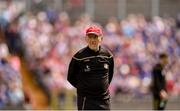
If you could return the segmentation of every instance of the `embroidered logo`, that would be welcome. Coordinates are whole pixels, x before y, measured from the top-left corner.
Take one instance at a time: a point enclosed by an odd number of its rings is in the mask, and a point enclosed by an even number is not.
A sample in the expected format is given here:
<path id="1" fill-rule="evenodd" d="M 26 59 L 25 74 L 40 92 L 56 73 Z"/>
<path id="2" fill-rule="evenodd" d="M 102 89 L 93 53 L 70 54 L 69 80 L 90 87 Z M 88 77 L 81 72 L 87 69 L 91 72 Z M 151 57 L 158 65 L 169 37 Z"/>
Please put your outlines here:
<path id="1" fill-rule="evenodd" d="M 108 64 L 105 63 L 104 66 L 105 69 L 108 69 Z"/>
<path id="2" fill-rule="evenodd" d="M 86 67 L 84 70 L 85 72 L 89 72 L 90 70 L 90 68 L 87 64 Z"/>

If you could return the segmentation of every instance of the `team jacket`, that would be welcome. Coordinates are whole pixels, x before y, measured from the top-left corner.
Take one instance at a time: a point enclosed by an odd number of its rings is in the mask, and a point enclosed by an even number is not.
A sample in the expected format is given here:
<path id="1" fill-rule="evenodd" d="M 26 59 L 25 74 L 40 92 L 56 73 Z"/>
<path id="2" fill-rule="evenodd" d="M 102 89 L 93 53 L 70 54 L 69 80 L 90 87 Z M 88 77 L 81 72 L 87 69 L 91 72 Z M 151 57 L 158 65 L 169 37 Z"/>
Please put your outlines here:
<path id="1" fill-rule="evenodd" d="M 109 93 L 108 88 L 113 76 L 113 71 L 114 65 L 113 56 L 109 51 L 104 48 L 100 47 L 99 51 L 96 52 L 92 50 L 88 47 L 86 47 L 76 53 L 73 57 L 70 63 L 68 73 L 68 80 L 76 89 L 77 87 L 77 92 L 78 96 L 84 96 L 98 99 L 108 99 L 109 97 Z"/>
<path id="2" fill-rule="evenodd" d="M 161 90 L 165 90 L 166 92 L 166 83 L 165 76 L 163 72 L 163 68 L 161 64 L 156 64 L 153 69 L 152 72 L 152 91 L 154 96 L 158 96 L 159 98 L 160 92 Z"/>

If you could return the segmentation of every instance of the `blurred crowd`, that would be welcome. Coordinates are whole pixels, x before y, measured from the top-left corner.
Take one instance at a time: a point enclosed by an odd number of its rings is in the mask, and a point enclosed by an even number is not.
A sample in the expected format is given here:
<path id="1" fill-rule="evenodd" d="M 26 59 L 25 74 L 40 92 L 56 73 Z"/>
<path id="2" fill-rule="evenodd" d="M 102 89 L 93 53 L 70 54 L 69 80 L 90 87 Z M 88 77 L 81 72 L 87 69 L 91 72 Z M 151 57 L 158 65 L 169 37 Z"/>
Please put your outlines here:
<path id="1" fill-rule="evenodd" d="M 16 105 L 23 102 L 25 97 L 24 96 L 21 82 L 22 82 L 20 67 L 21 63 L 21 57 L 23 57 L 27 64 L 29 69 L 32 73 L 38 83 L 44 90 L 50 98 L 53 93 L 62 101 L 64 97 L 63 90 L 75 90 L 66 80 L 68 65 L 73 55 L 80 49 L 86 46 L 85 37 L 85 29 L 92 24 L 97 24 L 103 28 L 103 46 L 107 47 L 113 52 L 115 64 L 114 75 L 113 80 L 109 88 L 112 96 L 115 96 L 119 93 L 124 93 L 133 95 L 139 97 L 143 95 L 150 94 L 149 88 L 151 83 L 151 70 L 153 65 L 157 63 L 158 53 L 165 52 L 169 55 L 170 63 L 168 66 L 166 73 L 167 83 L 167 88 L 170 94 L 175 97 L 180 96 L 180 18 L 164 17 L 163 18 L 156 16 L 151 19 L 146 19 L 142 14 L 131 14 L 122 20 L 119 20 L 114 17 L 110 17 L 105 24 L 100 24 L 95 21 L 87 14 L 82 14 L 76 21 L 72 22 L 67 12 L 63 12 L 59 13 L 47 11 L 41 12 L 34 14 L 30 12 L 26 12 L 17 16 L 15 16 L 7 10 L 0 15 L 1 32 L 0 51 L 0 109 L 6 103 Z"/>

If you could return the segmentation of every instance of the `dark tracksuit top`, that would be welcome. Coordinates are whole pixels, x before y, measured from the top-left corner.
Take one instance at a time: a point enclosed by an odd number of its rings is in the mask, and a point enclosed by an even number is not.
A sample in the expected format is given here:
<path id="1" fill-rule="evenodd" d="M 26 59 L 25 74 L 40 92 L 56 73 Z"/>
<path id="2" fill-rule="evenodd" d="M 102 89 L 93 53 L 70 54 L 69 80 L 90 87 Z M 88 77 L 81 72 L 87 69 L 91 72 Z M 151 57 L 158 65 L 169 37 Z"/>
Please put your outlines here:
<path id="1" fill-rule="evenodd" d="M 163 73 L 163 68 L 161 64 L 156 64 L 153 69 L 152 74 L 152 91 L 154 96 L 159 97 L 160 93 L 161 90 L 165 90 L 166 92 L 166 84 L 165 75 Z"/>
<path id="2" fill-rule="evenodd" d="M 113 59 L 113 55 L 106 49 L 102 47 L 99 48 L 99 51 L 96 52 L 92 50 L 88 47 L 85 47 L 76 53 L 73 57 L 70 63 L 68 73 L 68 81 L 77 89 L 78 101 L 78 109 L 109 109 L 109 104 L 110 103 L 101 105 L 101 102 L 98 102 L 99 101 L 104 101 L 109 100 L 109 92 L 108 88 L 113 76 L 114 63 Z M 88 100 L 85 102 L 88 104 L 83 104 L 85 103 L 84 99 Z M 96 102 L 95 102 L 96 100 L 98 101 Z"/>
<path id="3" fill-rule="evenodd" d="M 166 81 L 165 76 L 163 72 L 163 66 L 161 64 L 157 64 L 153 67 L 152 74 L 152 85 L 153 101 L 153 106 L 154 110 L 164 110 L 166 106 L 167 100 L 165 100 L 161 99 L 160 94 L 161 90 L 165 90 L 166 92 Z"/>

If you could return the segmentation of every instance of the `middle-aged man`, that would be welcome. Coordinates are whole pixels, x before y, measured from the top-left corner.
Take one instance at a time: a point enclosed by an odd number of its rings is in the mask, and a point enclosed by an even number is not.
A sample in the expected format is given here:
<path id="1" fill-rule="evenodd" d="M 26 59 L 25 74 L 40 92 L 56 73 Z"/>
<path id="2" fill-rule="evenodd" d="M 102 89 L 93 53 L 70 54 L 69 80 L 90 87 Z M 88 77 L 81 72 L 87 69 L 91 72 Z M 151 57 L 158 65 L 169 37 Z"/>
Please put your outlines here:
<path id="1" fill-rule="evenodd" d="M 79 51 L 73 56 L 69 66 L 68 73 L 68 80 L 77 90 L 78 110 L 94 110 L 92 109 L 98 110 L 102 109 L 103 110 L 110 110 L 110 96 L 108 88 L 111 82 L 113 76 L 114 62 L 112 53 L 108 50 L 102 47 L 101 45 L 103 38 L 102 29 L 97 26 L 93 25 L 95 26 L 90 26 L 86 31 L 86 35 L 85 39 L 88 45 L 84 48 Z"/>

